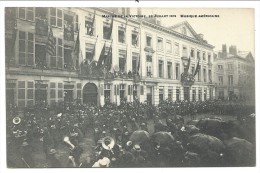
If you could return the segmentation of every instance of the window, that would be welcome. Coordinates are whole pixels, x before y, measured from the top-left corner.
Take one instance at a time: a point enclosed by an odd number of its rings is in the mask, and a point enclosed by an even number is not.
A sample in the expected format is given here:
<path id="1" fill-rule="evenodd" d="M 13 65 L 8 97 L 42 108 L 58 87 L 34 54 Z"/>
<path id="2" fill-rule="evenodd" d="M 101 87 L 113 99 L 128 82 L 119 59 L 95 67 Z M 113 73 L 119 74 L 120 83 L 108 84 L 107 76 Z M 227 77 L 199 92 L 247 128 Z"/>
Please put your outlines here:
<path id="1" fill-rule="evenodd" d="M 18 81 L 18 107 L 22 108 L 26 106 L 33 106 L 34 102 L 34 82 L 32 81 Z"/>
<path id="2" fill-rule="evenodd" d="M 56 47 L 56 54 L 54 54 L 54 55 L 50 57 L 50 66 L 53 68 L 57 68 L 62 69 L 63 67 L 63 50 L 64 52 L 63 47 L 63 40 L 59 38 L 54 38 L 54 40 Z"/>
<path id="3" fill-rule="evenodd" d="M 201 67 L 199 66 L 200 69 L 199 69 L 197 74 L 198 78 L 197 78 L 200 83 L 201 79 Z"/>
<path id="4" fill-rule="evenodd" d="M 218 70 L 223 70 L 223 65 L 218 65 Z"/>
<path id="5" fill-rule="evenodd" d="M 196 99 L 196 89 L 192 89 L 192 101 L 195 101 Z"/>
<path id="6" fill-rule="evenodd" d="M 65 85 L 64 83 L 64 101 L 67 102 L 72 102 L 74 99 L 73 95 L 75 94 L 73 94 L 74 90 L 74 84 L 70 84 L 66 83 Z"/>
<path id="7" fill-rule="evenodd" d="M 126 28 L 120 27 L 118 29 L 118 42 L 121 43 L 125 43 L 125 29 Z"/>
<path id="8" fill-rule="evenodd" d="M 86 43 L 85 46 L 85 60 L 88 60 L 86 61 L 91 62 L 93 60 L 95 53 L 95 45 L 90 43 Z"/>
<path id="9" fill-rule="evenodd" d="M 207 100 L 207 91 L 208 90 L 204 89 L 204 101 Z"/>
<path id="10" fill-rule="evenodd" d="M 168 89 L 168 100 L 171 101 L 172 101 L 173 95 L 173 89 Z"/>
<path id="11" fill-rule="evenodd" d="M 146 63 L 147 73 L 147 77 L 152 77 L 152 57 L 148 55 L 146 57 Z"/>
<path id="12" fill-rule="evenodd" d="M 73 60 L 72 56 L 73 48 L 69 46 L 65 46 L 64 44 L 64 69 L 70 69 L 70 70 L 72 69 L 74 64 L 73 65 Z"/>
<path id="13" fill-rule="evenodd" d="M 211 64 L 211 56 L 208 52 L 208 64 Z"/>
<path id="14" fill-rule="evenodd" d="M 179 44 L 177 43 L 175 43 L 174 49 L 175 55 L 179 55 Z"/>
<path id="15" fill-rule="evenodd" d="M 20 65 L 24 65 L 33 66 L 34 64 L 34 56 L 35 50 L 34 52 L 35 46 L 35 41 L 34 34 L 30 33 L 29 31 L 28 33 L 21 31 L 19 31 L 19 63 Z"/>
<path id="16" fill-rule="evenodd" d="M 178 80 L 180 75 L 180 65 L 181 64 L 177 63 L 175 65 L 175 79 Z"/>
<path id="17" fill-rule="evenodd" d="M 228 75 L 228 82 L 229 86 L 233 86 L 233 75 Z"/>
<path id="18" fill-rule="evenodd" d="M 138 41 L 139 43 L 138 38 L 138 32 L 134 31 L 132 31 L 132 45 L 134 46 L 138 46 Z"/>
<path id="19" fill-rule="evenodd" d="M 45 44 L 41 44 L 37 43 L 36 45 L 35 43 L 35 60 L 36 68 L 43 69 L 47 67 L 46 54 L 46 46 Z"/>
<path id="20" fill-rule="evenodd" d="M 90 13 L 89 15 L 85 17 L 85 33 L 86 35 L 90 35 L 90 36 L 94 35 L 94 15 L 93 17 Z"/>
<path id="21" fill-rule="evenodd" d="M 162 102 L 164 99 L 164 89 L 159 89 L 159 102 Z"/>
<path id="22" fill-rule="evenodd" d="M 19 13 L 17 14 L 19 14 L 19 18 L 22 19 L 32 21 L 34 21 L 34 8 L 32 7 L 21 7 L 19 8 L 18 9 Z"/>
<path id="23" fill-rule="evenodd" d="M 184 46 L 182 48 L 182 57 L 187 57 L 188 55 L 187 48 L 188 47 Z"/>
<path id="24" fill-rule="evenodd" d="M 172 79 L 172 62 L 167 62 L 167 69 L 168 79 Z"/>
<path id="25" fill-rule="evenodd" d="M 35 10 L 35 31 L 37 35 L 42 35 L 47 36 L 48 34 L 48 17 L 47 19 L 48 12 L 48 8 L 44 7 L 36 7 Z"/>
<path id="26" fill-rule="evenodd" d="M 62 101 L 63 99 L 64 94 L 63 93 L 63 83 L 58 83 L 58 101 Z"/>
<path id="27" fill-rule="evenodd" d="M 180 99 L 180 89 L 176 89 L 176 100 L 179 101 Z"/>
<path id="28" fill-rule="evenodd" d="M 133 51 L 132 56 L 132 70 L 133 74 L 137 74 L 139 70 L 139 68 L 138 70 L 140 63 L 139 65 L 140 61 L 139 58 L 139 54 L 138 53 L 134 53 Z"/>
<path id="29" fill-rule="evenodd" d="M 51 82 L 50 85 L 50 101 L 51 105 L 56 102 L 56 83 L 55 82 Z"/>
<path id="30" fill-rule="evenodd" d="M 168 40 L 167 39 L 166 46 L 166 50 L 168 53 L 172 53 L 172 42 Z"/>
<path id="31" fill-rule="evenodd" d="M 209 82 L 212 82 L 212 74 L 211 70 L 208 70 L 208 78 Z"/>
<path id="32" fill-rule="evenodd" d="M 157 41 L 157 50 L 159 50 L 163 51 L 163 38 L 158 38 Z"/>
<path id="33" fill-rule="evenodd" d="M 50 23 L 52 26 L 61 27 L 62 27 L 62 23 L 63 11 L 59 9 L 55 8 L 50 8 Z"/>
<path id="34" fill-rule="evenodd" d="M 191 49 L 191 53 L 190 54 L 191 58 L 194 58 L 195 57 L 194 53 L 194 49 Z"/>
<path id="35" fill-rule="evenodd" d="M 207 53 L 203 52 L 203 61 L 207 60 L 206 59 L 206 54 Z"/>
<path id="36" fill-rule="evenodd" d="M 146 46 L 148 47 L 152 47 L 152 37 L 147 35 L 146 38 Z"/>
<path id="37" fill-rule="evenodd" d="M 104 99 L 105 103 L 109 103 L 110 102 L 111 94 L 111 85 L 109 84 L 104 84 Z"/>
<path id="38" fill-rule="evenodd" d="M 163 70 L 164 70 L 163 66 L 164 64 L 162 60 L 159 60 L 159 77 L 162 78 L 163 78 Z"/>
<path id="39" fill-rule="evenodd" d="M 233 64 L 228 64 L 228 70 L 233 70 Z"/>
<path id="40" fill-rule="evenodd" d="M 223 85 L 223 76 L 219 76 L 218 75 L 219 85 Z"/>
<path id="41" fill-rule="evenodd" d="M 74 41 L 74 15 L 64 14 L 64 40 L 73 41 Z"/>
<path id="42" fill-rule="evenodd" d="M 201 57 L 200 56 L 200 51 L 197 51 L 197 59 L 201 60 L 200 59 Z"/>
<path id="43" fill-rule="evenodd" d="M 200 102 L 202 99 L 202 90 L 200 88 L 198 92 L 198 98 Z"/>
<path id="44" fill-rule="evenodd" d="M 106 22 L 103 22 L 103 39 L 104 39 L 110 40 L 111 38 L 112 30 L 111 26 L 112 28 L 112 22 L 111 24 Z"/>
<path id="45" fill-rule="evenodd" d="M 203 72 L 203 76 L 204 82 L 208 82 L 207 81 L 206 69 L 204 67 Z"/>
<path id="46" fill-rule="evenodd" d="M 125 68 L 126 62 L 126 50 L 119 50 L 119 70 L 123 72 L 127 71 L 126 70 L 126 66 Z"/>
<path id="47" fill-rule="evenodd" d="M 222 100 L 224 99 L 224 91 L 219 91 L 219 95 L 218 98 Z"/>

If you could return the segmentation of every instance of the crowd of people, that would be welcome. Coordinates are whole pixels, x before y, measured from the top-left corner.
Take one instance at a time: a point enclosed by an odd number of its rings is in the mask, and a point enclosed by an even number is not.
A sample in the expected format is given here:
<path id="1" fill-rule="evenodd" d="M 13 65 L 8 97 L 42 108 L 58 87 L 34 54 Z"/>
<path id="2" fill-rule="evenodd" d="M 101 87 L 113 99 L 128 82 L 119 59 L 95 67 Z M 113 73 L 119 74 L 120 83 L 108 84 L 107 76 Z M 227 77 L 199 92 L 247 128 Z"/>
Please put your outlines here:
<path id="1" fill-rule="evenodd" d="M 35 167 L 36 164 L 33 158 L 33 148 L 35 141 L 39 141 L 47 162 L 47 167 L 151 167 L 172 166 L 176 167 L 183 166 L 223 166 L 224 161 L 218 157 L 211 160 L 204 155 L 200 155 L 190 148 L 187 135 L 191 135 L 197 127 L 185 127 L 184 116 L 192 121 L 197 121 L 196 115 L 202 114 L 231 115 L 235 115 L 239 118 L 242 115 L 247 115 L 253 111 L 251 106 L 239 102 L 226 104 L 221 101 L 196 101 L 192 102 L 184 101 L 178 101 L 174 102 L 167 100 L 161 102 L 156 106 L 135 100 L 133 103 L 123 101 L 119 106 L 111 103 L 106 103 L 103 107 L 81 104 L 77 101 L 70 103 L 62 102 L 56 105 L 50 106 L 43 104 L 38 104 L 33 107 L 24 109 L 22 116 L 18 116 L 18 112 L 15 106 L 10 106 L 7 110 L 7 133 L 8 143 L 14 147 L 14 151 L 18 151 L 22 164 L 17 166 L 9 159 L 11 167 Z M 84 138 L 92 138 L 95 145 L 93 154 L 89 154 L 83 159 L 84 152 L 90 152 L 84 150 Z M 57 156 L 58 149 L 61 145 L 68 149 L 68 158 L 66 164 L 62 163 Z"/>

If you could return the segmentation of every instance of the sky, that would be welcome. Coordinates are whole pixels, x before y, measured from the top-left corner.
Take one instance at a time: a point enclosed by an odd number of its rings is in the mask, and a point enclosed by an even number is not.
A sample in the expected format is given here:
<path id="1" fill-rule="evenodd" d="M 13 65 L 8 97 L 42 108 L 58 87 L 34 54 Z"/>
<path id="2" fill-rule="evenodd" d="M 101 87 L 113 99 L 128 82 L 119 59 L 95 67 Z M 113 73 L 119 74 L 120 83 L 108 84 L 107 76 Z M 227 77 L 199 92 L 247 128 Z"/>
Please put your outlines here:
<path id="1" fill-rule="evenodd" d="M 160 19 L 163 26 L 167 27 L 185 21 L 189 23 L 198 34 L 201 33 L 204 35 L 204 39 L 208 41 L 208 43 L 213 45 L 216 48 L 213 50 L 217 51 L 222 49 L 222 44 L 227 44 L 228 48 L 231 45 L 236 45 L 239 51 L 251 51 L 253 55 L 255 54 L 254 35 L 255 28 L 254 25 L 254 10 L 249 8 L 248 9 L 236 8 L 206 8 L 202 9 L 198 8 L 161 8 L 142 8 L 142 13 L 148 15 L 152 14 L 165 15 L 176 15 L 176 17 L 161 17 Z M 183 18 L 179 15 L 204 15 L 202 14 L 211 15 L 219 15 L 218 18 L 209 17 L 199 18 Z"/>

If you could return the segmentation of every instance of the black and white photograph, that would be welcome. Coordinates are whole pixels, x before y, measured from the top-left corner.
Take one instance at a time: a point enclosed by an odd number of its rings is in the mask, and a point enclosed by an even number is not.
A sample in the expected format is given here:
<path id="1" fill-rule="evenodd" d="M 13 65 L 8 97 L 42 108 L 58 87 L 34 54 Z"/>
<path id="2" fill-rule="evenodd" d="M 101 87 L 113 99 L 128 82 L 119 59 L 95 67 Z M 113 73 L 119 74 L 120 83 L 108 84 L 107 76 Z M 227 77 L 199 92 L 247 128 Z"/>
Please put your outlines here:
<path id="1" fill-rule="evenodd" d="M 5 108 L 6 140 L 6 169 L 33 168 L 175 168 L 210 167 L 256 167 L 256 113 L 255 62 L 256 58 L 255 45 L 255 8 L 191 8 L 157 7 L 97 7 L 80 6 L 76 7 L 62 6 L 28 6 L 4 7 L 4 49 L 5 62 L 3 66 L 5 73 Z"/>

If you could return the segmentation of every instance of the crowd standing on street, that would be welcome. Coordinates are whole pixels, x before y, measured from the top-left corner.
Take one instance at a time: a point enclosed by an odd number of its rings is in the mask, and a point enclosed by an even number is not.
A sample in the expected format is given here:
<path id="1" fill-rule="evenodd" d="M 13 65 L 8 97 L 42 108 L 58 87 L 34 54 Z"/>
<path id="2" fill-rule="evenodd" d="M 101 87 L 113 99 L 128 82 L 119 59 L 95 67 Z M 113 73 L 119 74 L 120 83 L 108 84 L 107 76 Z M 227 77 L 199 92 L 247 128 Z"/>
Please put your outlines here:
<path id="1" fill-rule="evenodd" d="M 244 102 L 240 101 L 226 101 L 218 100 L 196 101 L 172 101 L 168 100 L 162 101 L 156 106 L 146 102 L 142 103 L 137 100 L 133 102 L 127 102 L 123 100 L 119 106 L 111 103 L 106 103 L 103 107 L 99 107 L 92 105 L 81 104 L 77 100 L 70 103 L 61 102 L 51 106 L 41 103 L 36 104 L 35 107 L 25 108 L 23 112 L 19 114 L 16 106 L 12 105 L 8 106 L 7 111 L 7 141 L 13 148 L 8 150 L 8 152 L 17 151 L 16 159 L 22 163 L 17 166 L 14 160 L 8 158 L 9 167 L 22 167 L 33 168 L 36 164 L 33 155 L 37 140 L 37 147 L 44 153 L 46 162 L 46 167 L 176 167 L 199 166 L 228 166 L 232 165 L 237 166 L 253 166 L 255 162 L 255 146 L 254 135 L 249 139 L 247 134 L 255 131 L 254 126 L 254 106 L 248 105 Z M 244 139 L 249 147 L 241 148 L 246 150 L 240 159 L 232 158 L 233 150 L 234 146 L 232 141 L 239 141 Z M 233 116 L 235 120 L 231 122 L 226 122 L 217 117 L 209 119 L 196 119 L 199 114 L 209 114 Z M 84 139 L 92 138 L 94 142 L 93 150 L 96 152 L 86 155 L 84 147 Z M 58 158 L 58 148 L 61 146 L 67 149 L 67 156 L 66 164 L 61 163 L 65 161 Z M 207 140 L 215 144 L 214 146 L 209 146 Z M 248 158 L 246 162 L 243 160 L 246 154 Z M 248 125 L 253 128 L 248 130 Z M 183 119 L 189 119 L 188 123 Z M 198 143 L 204 141 L 205 139 L 205 143 Z"/>

